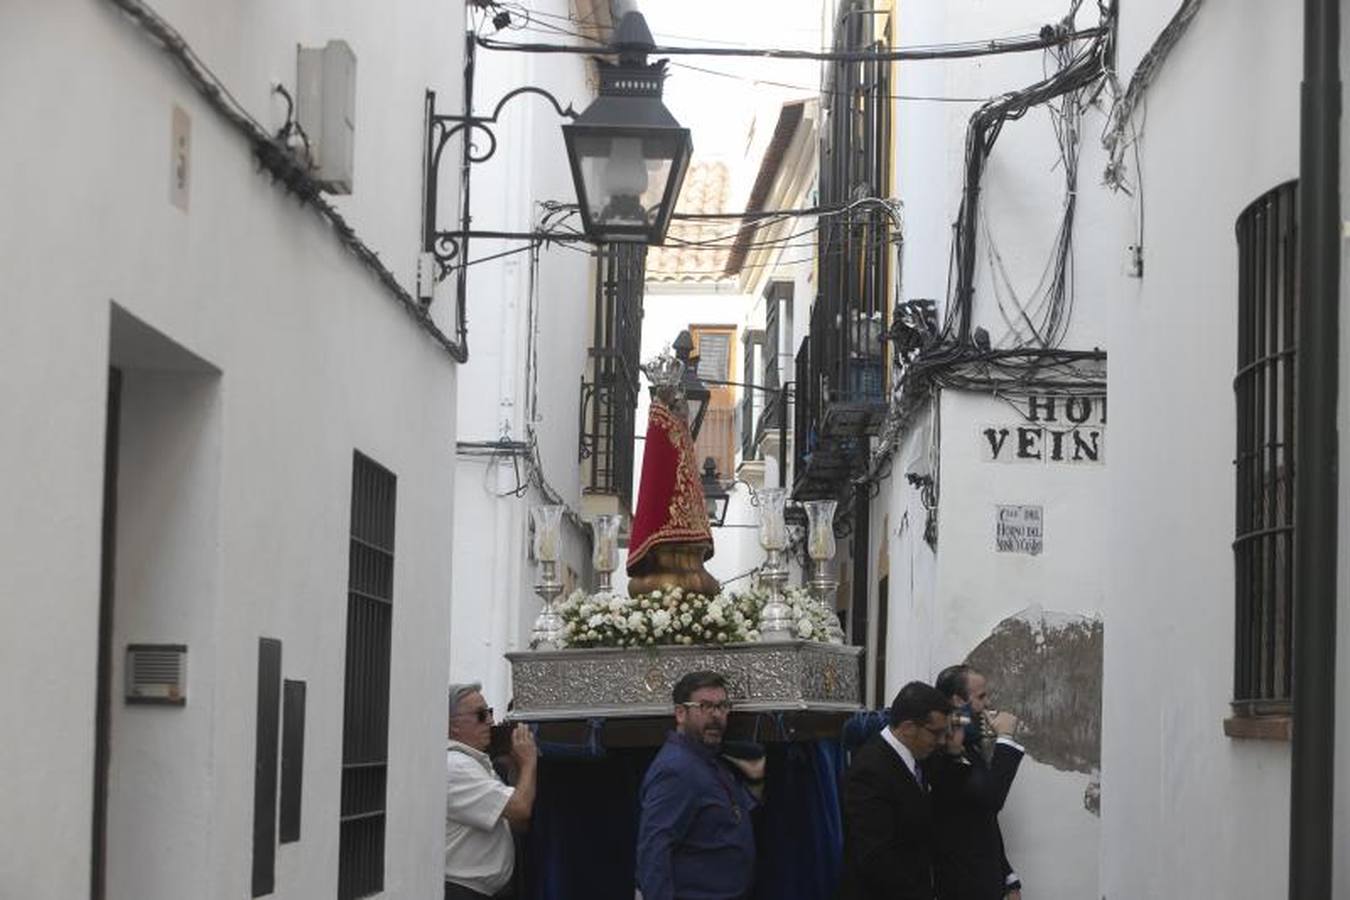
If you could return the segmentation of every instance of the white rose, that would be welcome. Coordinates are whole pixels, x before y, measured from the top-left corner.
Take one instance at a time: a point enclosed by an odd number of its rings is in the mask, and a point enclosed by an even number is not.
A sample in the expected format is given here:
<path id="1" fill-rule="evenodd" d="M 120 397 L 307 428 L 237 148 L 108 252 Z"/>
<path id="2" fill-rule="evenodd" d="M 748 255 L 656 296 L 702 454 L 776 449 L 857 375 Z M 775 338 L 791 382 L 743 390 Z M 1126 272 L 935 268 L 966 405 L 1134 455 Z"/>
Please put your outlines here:
<path id="1" fill-rule="evenodd" d="M 679 617 L 680 622 L 686 627 L 692 624 L 692 615 L 687 612 L 683 612 Z"/>
<path id="2" fill-rule="evenodd" d="M 602 614 L 597 613 L 587 618 L 587 624 L 590 629 L 598 628 L 603 626 L 606 617 Z"/>
<path id="3" fill-rule="evenodd" d="M 632 612 L 627 619 L 627 624 L 629 628 L 637 630 L 644 629 L 644 615 L 640 612 Z"/>
<path id="4" fill-rule="evenodd" d="M 664 610 L 656 610 L 651 615 L 651 620 L 654 628 L 663 630 L 669 626 L 671 622 L 671 617 L 670 613 Z"/>
<path id="5" fill-rule="evenodd" d="M 814 627 L 809 619 L 803 619 L 798 623 L 797 630 L 799 636 L 804 639 L 810 639 L 814 631 Z"/>

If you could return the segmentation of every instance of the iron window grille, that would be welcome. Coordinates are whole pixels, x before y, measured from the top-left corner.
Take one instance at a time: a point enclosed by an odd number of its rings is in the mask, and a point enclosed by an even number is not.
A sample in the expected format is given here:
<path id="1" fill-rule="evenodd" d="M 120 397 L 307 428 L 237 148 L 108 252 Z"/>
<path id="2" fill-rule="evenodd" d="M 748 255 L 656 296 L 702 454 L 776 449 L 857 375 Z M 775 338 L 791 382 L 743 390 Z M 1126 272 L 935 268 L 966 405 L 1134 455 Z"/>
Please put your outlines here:
<path id="1" fill-rule="evenodd" d="M 885 335 L 889 327 L 890 257 L 893 238 L 891 217 L 879 204 L 869 204 L 821 218 L 818 234 L 819 285 L 810 315 L 809 389 L 798 380 L 796 445 L 799 465 L 794 476 L 794 496 L 800 499 L 834 496 L 866 460 L 866 439 L 877 432 L 886 410 Z M 818 203 L 827 208 L 845 208 L 864 198 L 885 198 L 891 183 L 891 65 L 874 60 L 839 60 L 829 64 L 824 84 L 827 118 L 822 130 Z M 875 0 L 851 0 L 842 6 L 834 30 L 833 49 L 840 51 L 884 50 L 889 46 L 890 18 Z"/>
<path id="2" fill-rule="evenodd" d="M 591 378 L 581 381 L 579 437 L 579 460 L 590 465 L 583 484 L 585 493 L 616 495 L 624 508 L 630 507 L 633 477 L 636 408 L 638 404 L 641 326 L 646 245 L 636 244 L 609 244 L 598 248 L 593 345 L 591 351 Z"/>
<path id="3" fill-rule="evenodd" d="M 342 774 L 341 782 L 338 899 L 346 900 L 383 891 L 385 845 L 392 608 L 396 490 L 395 475 L 359 452 L 354 454 L 349 552 L 349 584 L 345 671 Z"/>
<path id="4" fill-rule="evenodd" d="M 1238 338 L 1237 373 L 1234 382 L 1236 401 L 1236 535 L 1233 544 L 1235 568 L 1235 676 L 1233 710 L 1239 716 L 1288 715 L 1292 700 L 1294 508 L 1296 318 L 1299 300 L 1297 231 L 1298 213 L 1297 182 L 1287 182 L 1261 196 L 1239 216 L 1236 227 L 1239 255 Z"/>
<path id="5" fill-rule="evenodd" d="M 763 375 L 762 383 L 769 393 L 756 426 L 755 441 L 760 442 L 767 431 L 777 428 L 786 411 L 779 391 L 784 382 L 780 368 L 784 345 L 791 342 L 791 321 L 794 286 L 792 282 L 778 281 L 771 283 L 766 294 L 766 314 L 765 347 L 762 371 Z"/>
<path id="6" fill-rule="evenodd" d="M 809 335 L 803 339 L 794 361 L 795 373 L 794 436 L 794 480 L 817 445 L 816 435 L 810 412 L 814 407 L 817 393 L 816 386 L 812 380 L 813 369 L 811 363 L 811 339 Z"/>
<path id="7" fill-rule="evenodd" d="M 761 415 L 765 407 L 765 392 L 754 387 L 742 387 L 737 419 L 741 456 L 742 460 L 754 460 L 760 457 L 756 428 L 757 414 Z M 743 384 L 764 388 L 759 372 L 764 368 L 763 358 L 769 355 L 764 330 L 746 330 L 742 338 L 742 367 L 741 380 Z"/>

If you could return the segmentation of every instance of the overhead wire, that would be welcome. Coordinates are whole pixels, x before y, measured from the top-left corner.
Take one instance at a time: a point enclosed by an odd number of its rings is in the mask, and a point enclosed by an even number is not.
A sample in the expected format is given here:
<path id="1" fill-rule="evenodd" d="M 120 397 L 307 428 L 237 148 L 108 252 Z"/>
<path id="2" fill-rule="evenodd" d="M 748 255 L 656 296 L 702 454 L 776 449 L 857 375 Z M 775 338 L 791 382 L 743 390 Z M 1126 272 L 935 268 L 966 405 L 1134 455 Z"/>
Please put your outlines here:
<path id="1" fill-rule="evenodd" d="M 648 48 L 644 51 L 651 56 L 682 56 L 691 55 L 744 57 L 757 59 L 808 60 L 856 62 L 887 62 L 956 59 L 1037 51 L 1058 44 L 1098 36 L 1101 30 L 1095 28 L 1066 33 L 1039 33 L 955 43 L 917 46 L 881 51 L 798 50 L 777 48 L 701 47 L 660 45 Z M 615 55 L 622 51 L 618 46 L 595 42 L 594 46 L 559 44 L 506 42 L 476 34 L 475 40 L 482 49 L 525 53 Z"/>
<path id="2" fill-rule="evenodd" d="M 828 90 L 769 79 L 716 70 L 681 62 L 671 62 L 670 66 L 710 75 L 752 83 L 808 92 L 814 96 L 845 97 L 845 92 Z M 990 97 L 955 97 L 903 94 L 884 94 L 882 98 L 900 101 L 920 101 L 946 103 L 987 103 Z"/>

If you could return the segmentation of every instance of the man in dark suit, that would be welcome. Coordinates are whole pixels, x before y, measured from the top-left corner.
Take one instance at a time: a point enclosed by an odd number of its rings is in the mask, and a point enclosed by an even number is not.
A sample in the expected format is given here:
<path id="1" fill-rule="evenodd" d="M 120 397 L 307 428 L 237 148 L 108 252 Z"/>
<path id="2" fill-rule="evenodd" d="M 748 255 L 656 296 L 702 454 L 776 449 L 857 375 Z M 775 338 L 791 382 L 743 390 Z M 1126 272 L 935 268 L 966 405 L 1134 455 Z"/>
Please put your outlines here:
<path id="1" fill-rule="evenodd" d="M 1017 727 L 1017 718 L 1004 711 L 992 716 L 986 707 L 988 686 L 984 676 L 969 666 L 956 664 L 940 672 L 935 688 L 951 700 L 963 733 L 962 740 L 950 742 L 946 752 L 934 753 L 925 764 L 925 772 L 929 775 L 936 827 L 934 855 L 935 880 L 938 900 L 1021 900 L 1021 883 L 1007 859 L 997 817 L 1008 794 L 1024 752 L 1009 736 Z"/>
<path id="2" fill-rule="evenodd" d="M 949 740 L 950 700 L 932 686 L 916 681 L 903 686 L 889 709 L 891 724 L 858 749 L 844 778 L 843 799 L 844 851 L 839 900 L 934 900 L 932 860 L 933 812 L 920 762 Z"/>

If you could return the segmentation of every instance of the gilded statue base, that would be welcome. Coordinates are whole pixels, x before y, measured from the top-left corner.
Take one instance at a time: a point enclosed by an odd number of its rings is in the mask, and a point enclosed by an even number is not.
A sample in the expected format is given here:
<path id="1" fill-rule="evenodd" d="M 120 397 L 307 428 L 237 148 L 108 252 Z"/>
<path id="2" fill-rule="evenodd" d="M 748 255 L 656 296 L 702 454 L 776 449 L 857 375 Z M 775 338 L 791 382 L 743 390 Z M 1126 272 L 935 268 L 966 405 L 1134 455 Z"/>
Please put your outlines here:
<path id="1" fill-rule="evenodd" d="M 721 590 L 720 583 L 706 571 L 703 564 L 708 546 L 702 543 L 678 544 L 672 543 L 654 546 L 643 561 L 643 571 L 636 575 L 629 574 L 628 587 L 629 596 L 635 597 L 655 591 L 668 591 L 678 587 L 687 593 L 699 593 L 709 597 L 716 596 Z"/>

